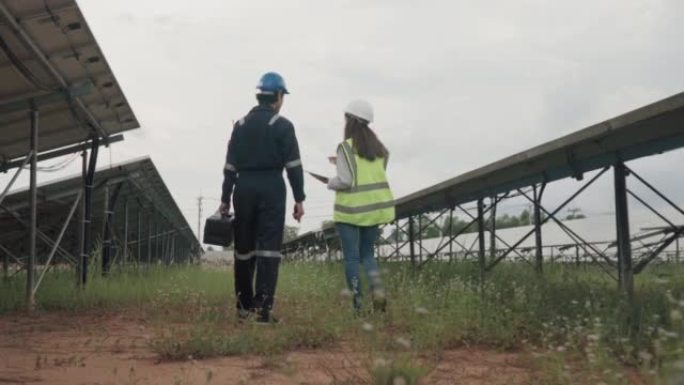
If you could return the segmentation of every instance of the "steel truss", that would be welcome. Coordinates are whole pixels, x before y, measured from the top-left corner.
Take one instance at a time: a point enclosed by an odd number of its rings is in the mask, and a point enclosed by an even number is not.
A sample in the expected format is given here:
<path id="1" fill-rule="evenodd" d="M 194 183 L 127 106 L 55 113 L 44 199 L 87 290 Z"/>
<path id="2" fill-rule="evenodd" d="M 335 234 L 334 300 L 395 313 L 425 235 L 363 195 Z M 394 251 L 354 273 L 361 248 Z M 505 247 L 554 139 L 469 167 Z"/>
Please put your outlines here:
<path id="1" fill-rule="evenodd" d="M 128 263 L 140 264 L 190 262 L 199 252 L 198 247 L 179 233 L 184 229 L 175 228 L 153 201 L 146 198 L 141 199 L 130 192 L 139 188 L 133 181 L 105 180 L 96 185 L 94 181 L 99 141 L 94 137 L 90 153 L 83 151 L 82 186 L 73 196 L 67 212 L 63 219 L 55 218 L 42 219 L 39 227 L 37 221 L 37 185 L 33 176 L 29 190 L 31 199 L 28 205 L 30 212 L 29 220 L 23 219 L 18 210 L 1 204 L 24 167 L 19 167 L 0 197 L 0 212 L 6 213 L 29 233 L 27 249 L 20 244 L 0 244 L 4 279 L 10 278 L 10 265 L 15 267 L 12 276 L 27 271 L 27 285 L 26 304 L 29 309 L 34 306 L 36 295 L 46 275 L 53 266 L 63 263 L 77 267 L 77 284 L 82 287 L 86 284 L 90 262 L 97 245 L 101 245 L 102 265 L 102 274 L 107 276 L 113 263 Z M 102 229 L 94 229 L 94 194 L 101 191 L 107 199 L 101 215 L 103 225 Z M 77 231 L 71 230 L 78 238 L 73 247 L 66 246 L 64 242 L 67 229 L 77 225 Z M 37 240 L 49 248 L 49 252 L 37 261 Z M 35 175 L 36 170 L 33 150 L 27 155 L 24 165 L 31 163 L 31 172 Z M 129 213 L 130 207 L 136 207 L 135 232 Z M 119 203 L 124 205 L 122 218 L 118 220 L 116 207 Z M 123 220 L 123 230 L 120 235 L 114 223 Z M 11 250 L 28 250 L 27 256 L 19 255 Z M 144 232 L 143 217 L 148 222 L 148 232 Z M 37 275 L 38 262 L 42 267 Z M 32 120 L 37 127 L 37 116 Z M 97 243 L 93 238 L 97 235 Z"/>
<path id="2" fill-rule="evenodd" d="M 383 230 L 392 232 L 393 240 L 381 235 L 377 245 L 378 257 L 384 261 L 410 261 L 413 267 L 419 268 L 434 260 L 444 260 L 446 256 L 451 263 L 460 253 L 465 261 L 476 256 L 481 282 L 500 263 L 512 255 L 518 260 L 533 266 L 538 273 L 542 274 L 544 262 L 573 261 L 576 266 L 594 264 L 617 282 L 620 289 L 628 298 L 632 298 L 634 287 L 634 275 L 640 273 L 661 255 L 665 249 L 684 235 L 684 226 L 677 225 L 627 186 L 628 176 L 643 185 L 658 196 L 668 205 L 684 216 L 684 210 L 621 161 L 617 161 L 612 166 L 601 169 L 556 207 L 550 210 L 542 204 L 542 200 L 547 183 L 543 181 L 531 184 L 527 189 L 517 188 L 506 193 L 492 196 L 485 195 L 475 200 L 476 206 L 473 211 L 457 204 L 450 208 L 413 214 L 385 226 Z M 558 214 L 612 168 L 613 172 L 613 187 L 615 195 L 615 212 L 616 242 L 589 242 L 558 218 Z M 533 205 L 532 229 L 511 245 L 497 235 L 494 220 L 497 206 L 502 200 L 520 196 Z M 628 195 L 645 207 L 664 222 L 665 226 L 657 228 L 646 234 L 631 236 L 628 203 Z M 294 258 L 311 259 L 324 248 L 330 257 L 331 235 L 327 236 L 324 242 L 318 235 L 292 250 Z M 424 232 L 448 215 L 449 233 L 443 236 L 434 250 L 429 250 L 422 244 Z M 572 243 L 560 245 L 544 245 L 542 226 L 551 220 L 571 239 Z M 456 209 L 465 214 L 469 222 L 458 231 L 453 231 L 453 217 Z M 473 231 L 477 232 L 477 239 L 469 246 L 458 240 L 460 235 Z M 533 248 L 520 246 L 533 235 L 535 240 Z M 391 249 L 387 255 L 379 255 L 380 246 Z M 489 254 L 486 244 L 486 232 L 490 239 Z M 497 241 L 506 247 L 502 249 L 494 247 Z M 551 255 L 544 255 L 545 248 L 551 251 Z M 577 174 L 576 179 L 582 181 L 582 176 Z M 566 253 L 571 251 L 575 254 L 569 257 Z M 558 254 L 554 256 L 552 250 L 557 250 Z M 679 250 L 675 258 L 679 262 Z"/>

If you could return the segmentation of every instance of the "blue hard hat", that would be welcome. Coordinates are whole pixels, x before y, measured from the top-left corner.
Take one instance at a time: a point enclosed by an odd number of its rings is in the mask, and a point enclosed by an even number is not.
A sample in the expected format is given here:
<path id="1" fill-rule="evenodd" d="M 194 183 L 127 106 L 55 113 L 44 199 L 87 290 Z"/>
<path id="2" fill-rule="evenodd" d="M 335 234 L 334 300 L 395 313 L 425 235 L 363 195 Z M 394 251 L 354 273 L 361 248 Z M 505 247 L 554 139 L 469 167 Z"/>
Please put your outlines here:
<path id="1" fill-rule="evenodd" d="M 279 74 L 275 72 L 268 72 L 261 77 L 258 84 L 256 88 L 257 88 L 259 94 L 274 94 L 278 92 L 282 92 L 285 94 L 289 94 L 285 82 L 284 78 Z"/>

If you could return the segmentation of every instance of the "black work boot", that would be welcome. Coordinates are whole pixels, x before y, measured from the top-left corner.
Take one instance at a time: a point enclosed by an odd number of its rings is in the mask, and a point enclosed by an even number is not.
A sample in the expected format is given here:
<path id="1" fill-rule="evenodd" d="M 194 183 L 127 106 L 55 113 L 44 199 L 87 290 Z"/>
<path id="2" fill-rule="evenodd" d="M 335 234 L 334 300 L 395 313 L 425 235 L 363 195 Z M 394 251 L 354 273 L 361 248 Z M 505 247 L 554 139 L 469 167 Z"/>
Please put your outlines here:
<path id="1" fill-rule="evenodd" d="M 256 323 L 259 324 L 265 325 L 270 324 L 278 324 L 279 320 L 273 315 L 272 311 L 271 311 L 267 309 L 261 309 L 257 314 Z"/>

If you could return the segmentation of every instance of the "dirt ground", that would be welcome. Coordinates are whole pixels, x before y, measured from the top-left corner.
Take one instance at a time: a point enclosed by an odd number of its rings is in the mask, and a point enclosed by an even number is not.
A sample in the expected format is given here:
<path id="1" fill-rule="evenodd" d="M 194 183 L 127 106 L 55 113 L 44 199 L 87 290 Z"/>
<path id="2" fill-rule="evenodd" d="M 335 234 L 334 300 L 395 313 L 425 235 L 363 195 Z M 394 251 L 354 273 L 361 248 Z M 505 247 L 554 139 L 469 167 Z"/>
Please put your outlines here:
<path id="1" fill-rule="evenodd" d="M 86 384 L 90 385 L 129 384 L 266 384 L 270 385 L 291 384 L 309 385 L 348 384 L 362 384 L 367 382 L 368 377 L 363 355 L 342 349 L 325 351 L 315 350 L 293 352 L 275 357 L 245 356 L 175 362 L 161 362 L 148 345 L 154 333 L 144 320 L 130 315 L 47 313 L 0 316 L 0 384 Z M 532 372 L 521 364 L 522 360 L 515 354 L 475 349 L 464 349 L 445 352 L 421 384 L 452 384 L 468 385 L 491 384 L 526 384 Z"/>

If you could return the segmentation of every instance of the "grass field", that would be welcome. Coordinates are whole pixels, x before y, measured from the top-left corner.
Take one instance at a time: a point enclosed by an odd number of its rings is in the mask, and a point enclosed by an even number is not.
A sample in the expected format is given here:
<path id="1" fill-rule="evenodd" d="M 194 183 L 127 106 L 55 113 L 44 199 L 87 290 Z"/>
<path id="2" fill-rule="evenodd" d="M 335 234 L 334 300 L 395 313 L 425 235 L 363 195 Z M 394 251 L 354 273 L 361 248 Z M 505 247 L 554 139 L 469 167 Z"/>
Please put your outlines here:
<path id="1" fill-rule="evenodd" d="M 227 271 L 205 269 L 197 266 L 114 271 L 109 278 L 93 277 L 85 290 L 74 289 L 72 272 L 60 272 L 47 276 L 37 297 L 37 308 L 47 312 L 62 311 L 73 312 L 134 310 L 154 325 L 155 332 L 149 342 L 150 348 L 163 360 L 182 360 L 241 355 L 277 356 L 291 351 L 315 349 L 326 350 L 344 346 L 366 357 L 368 378 L 375 384 L 392 384 L 392 378 L 399 376 L 409 385 L 428 373 L 442 352 L 474 346 L 493 350 L 523 353 L 534 373 L 533 382 L 540 384 L 563 384 L 682 383 L 684 344 L 684 266 L 653 267 L 636 277 L 636 306 L 632 308 L 623 302 L 614 280 L 593 267 L 547 265 L 542 276 L 536 275 L 528 265 L 502 264 L 489 275 L 484 286 L 478 284 L 476 265 L 464 263 L 433 263 L 417 271 L 405 264 L 385 264 L 383 268 L 389 301 L 388 312 L 354 316 L 349 295 L 344 288 L 342 266 L 338 263 L 287 263 L 282 266 L 275 313 L 284 321 L 275 327 L 236 322 L 232 295 L 232 274 Z M 24 281 L 18 278 L 3 283 L 0 298 L 0 313 L 10 314 L 22 308 Z M 638 380 L 630 380 L 630 374 L 637 374 Z"/>

